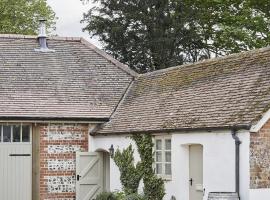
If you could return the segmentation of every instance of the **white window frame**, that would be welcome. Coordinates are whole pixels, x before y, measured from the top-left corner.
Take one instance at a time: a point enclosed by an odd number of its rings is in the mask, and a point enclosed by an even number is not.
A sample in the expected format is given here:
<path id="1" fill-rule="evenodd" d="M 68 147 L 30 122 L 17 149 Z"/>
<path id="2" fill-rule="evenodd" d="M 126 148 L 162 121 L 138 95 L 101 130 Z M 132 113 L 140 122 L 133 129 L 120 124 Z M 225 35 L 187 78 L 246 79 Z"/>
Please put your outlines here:
<path id="1" fill-rule="evenodd" d="M 160 177 L 165 180 L 172 180 L 172 139 L 170 135 L 165 135 L 167 136 L 155 136 L 153 137 L 154 147 L 154 165 L 155 173 Z M 162 144 L 162 150 L 161 148 L 162 156 L 162 161 L 160 162 L 156 162 L 156 140 L 161 140 Z M 171 175 L 165 174 L 165 165 L 167 164 L 171 164 Z M 158 163 L 162 164 L 162 174 L 157 174 L 156 171 L 156 164 Z M 170 150 L 166 150 L 165 147 L 165 142 L 166 140 L 170 140 L 171 142 L 171 148 Z M 171 162 L 166 162 L 165 152 L 170 152 L 171 154 Z M 159 149 L 158 151 L 160 151 Z"/>

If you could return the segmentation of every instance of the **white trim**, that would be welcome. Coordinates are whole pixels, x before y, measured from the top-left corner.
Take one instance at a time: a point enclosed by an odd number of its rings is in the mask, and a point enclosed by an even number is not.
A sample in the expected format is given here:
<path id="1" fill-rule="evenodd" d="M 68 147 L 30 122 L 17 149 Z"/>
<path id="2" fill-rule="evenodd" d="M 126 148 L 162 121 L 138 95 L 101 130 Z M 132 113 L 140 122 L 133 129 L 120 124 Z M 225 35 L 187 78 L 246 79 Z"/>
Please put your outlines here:
<path id="1" fill-rule="evenodd" d="M 156 172 L 156 164 L 158 163 L 162 165 L 162 174 L 158 174 L 156 173 L 158 177 L 162 178 L 164 180 L 172 180 L 172 174 L 168 175 L 166 175 L 165 170 L 165 165 L 166 163 L 171 164 L 171 171 L 172 169 L 172 159 L 171 162 L 166 162 L 165 160 L 166 152 L 170 152 L 172 156 L 172 145 L 170 150 L 166 150 L 165 147 L 165 140 L 171 140 L 172 143 L 172 139 L 171 135 L 165 135 L 163 136 L 159 135 L 161 136 L 156 136 L 152 139 L 154 139 L 154 147 L 153 149 L 155 153 L 154 154 L 154 168 Z M 160 162 L 156 162 L 156 151 L 160 151 L 162 154 L 162 161 Z M 161 140 L 162 144 L 162 146 L 161 150 L 156 150 L 156 140 Z"/>
<path id="2" fill-rule="evenodd" d="M 259 131 L 267 122 L 270 118 L 270 109 L 265 113 L 264 113 L 263 117 L 254 125 L 250 128 L 250 132 L 255 133 Z"/>

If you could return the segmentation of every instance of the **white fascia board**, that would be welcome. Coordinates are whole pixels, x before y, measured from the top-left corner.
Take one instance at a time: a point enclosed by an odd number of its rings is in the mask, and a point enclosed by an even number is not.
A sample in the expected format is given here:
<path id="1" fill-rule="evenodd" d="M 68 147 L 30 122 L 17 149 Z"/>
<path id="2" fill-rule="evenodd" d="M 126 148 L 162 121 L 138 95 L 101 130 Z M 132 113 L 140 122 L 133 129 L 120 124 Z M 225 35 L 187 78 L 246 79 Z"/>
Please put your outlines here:
<path id="1" fill-rule="evenodd" d="M 259 131 L 268 121 L 270 118 L 270 108 L 263 116 L 255 125 L 251 126 L 250 131 L 250 132 L 255 133 Z"/>

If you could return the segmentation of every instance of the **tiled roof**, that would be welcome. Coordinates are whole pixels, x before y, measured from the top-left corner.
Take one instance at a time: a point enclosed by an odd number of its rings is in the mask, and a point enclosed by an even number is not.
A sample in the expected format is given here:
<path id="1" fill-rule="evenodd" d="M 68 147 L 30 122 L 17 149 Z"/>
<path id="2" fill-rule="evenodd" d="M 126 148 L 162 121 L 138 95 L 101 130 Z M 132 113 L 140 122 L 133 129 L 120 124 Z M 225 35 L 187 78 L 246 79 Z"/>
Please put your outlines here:
<path id="1" fill-rule="evenodd" d="M 109 118 L 136 74 L 125 66 L 116 61 L 81 38 L 62 38 L 56 37 L 48 39 L 48 47 L 56 51 L 47 53 L 33 51 L 39 47 L 36 36 L 6 35 L 0 35 L 0 118 L 4 117 L 55 118 L 72 118 L 76 119 L 85 118 Z"/>
<path id="2" fill-rule="evenodd" d="M 237 125 L 248 126 L 255 123 L 261 116 L 265 112 L 270 108 L 270 48 L 265 48 L 219 58 L 200 62 L 193 64 L 176 67 L 154 72 L 139 76 L 133 83 L 128 92 L 109 122 L 105 123 L 97 132 L 102 134 L 111 133 L 124 133 L 149 131 L 183 130 L 218 127 L 231 127 Z"/>

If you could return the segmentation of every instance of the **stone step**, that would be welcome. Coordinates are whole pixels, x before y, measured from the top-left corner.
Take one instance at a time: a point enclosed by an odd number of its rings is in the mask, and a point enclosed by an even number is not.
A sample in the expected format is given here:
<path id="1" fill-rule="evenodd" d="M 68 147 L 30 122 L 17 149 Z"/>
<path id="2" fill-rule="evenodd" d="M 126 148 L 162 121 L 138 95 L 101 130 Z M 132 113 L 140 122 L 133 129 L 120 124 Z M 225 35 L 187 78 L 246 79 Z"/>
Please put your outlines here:
<path id="1" fill-rule="evenodd" d="M 208 200 L 239 200 L 239 197 L 237 193 L 233 192 L 210 192 L 208 196 Z"/>

